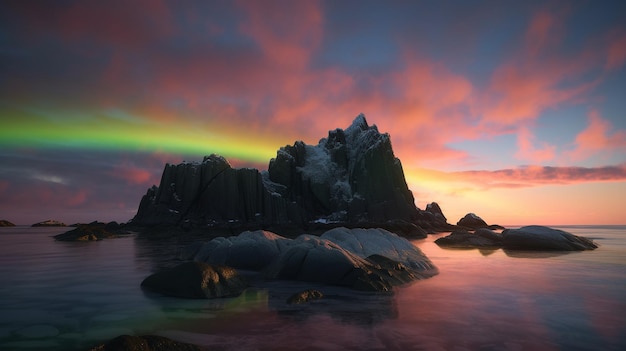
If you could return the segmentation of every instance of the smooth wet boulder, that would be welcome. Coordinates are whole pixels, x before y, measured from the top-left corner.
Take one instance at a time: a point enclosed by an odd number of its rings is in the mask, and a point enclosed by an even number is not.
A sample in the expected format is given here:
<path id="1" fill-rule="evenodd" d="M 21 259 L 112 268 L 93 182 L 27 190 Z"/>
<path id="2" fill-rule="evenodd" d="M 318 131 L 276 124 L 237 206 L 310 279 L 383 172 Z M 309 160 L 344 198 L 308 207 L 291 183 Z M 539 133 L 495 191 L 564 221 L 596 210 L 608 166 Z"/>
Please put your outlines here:
<path id="1" fill-rule="evenodd" d="M 350 229 L 341 227 L 332 229 L 319 236 L 305 234 L 291 240 L 267 231 L 245 232 L 236 237 L 224 238 L 217 238 L 200 245 L 196 244 L 186 250 L 189 256 L 183 258 L 212 263 L 227 264 L 235 268 L 259 271 L 264 270 L 266 278 L 308 281 L 349 287 L 362 290 L 388 290 L 393 286 L 419 279 L 427 278 L 437 274 L 437 269 L 421 251 L 407 240 L 383 229 L 366 229 L 358 228 Z M 385 257 L 387 261 L 371 259 L 372 256 Z"/>
<path id="2" fill-rule="evenodd" d="M 383 256 L 417 270 L 424 271 L 435 269 L 434 265 L 430 261 L 422 252 L 406 239 L 384 229 L 376 228 L 365 229 L 361 228 L 348 229 L 343 227 L 339 227 L 330 230 L 321 235 L 320 238 L 331 241 L 342 248 L 363 258 L 367 258 L 373 255 L 378 255 Z"/>
<path id="3" fill-rule="evenodd" d="M 278 256 L 285 246 L 290 244 L 291 240 L 268 231 L 248 231 L 244 232 L 237 236 L 227 237 L 219 237 L 203 244 L 199 247 L 192 257 L 187 257 L 195 260 L 212 264 L 226 265 L 234 268 L 258 271 L 265 267 Z"/>
<path id="4" fill-rule="evenodd" d="M 196 345 L 175 341 L 171 339 L 159 336 L 151 335 L 137 336 L 121 335 L 91 349 L 89 351 L 202 351 L 206 349 Z"/>
<path id="5" fill-rule="evenodd" d="M 16 225 L 11 222 L 7 220 L 0 220 L 0 227 L 12 227 Z"/>
<path id="6" fill-rule="evenodd" d="M 439 238 L 434 242 L 441 247 L 454 248 L 499 248 L 502 244 L 502 238 L 498 234 L 487 229 L 480 229 L 473 233 L 465 230 L 458 230 L 453 232 L 447 236 Z"/>
<path id="7" fill-rule="evenodd" d="M 463 227 L 471 229 L 487 228 L 489 226 L 488 225 L 482 218 L 477 215 L 473 213 L 468 213 L 462 218 L 457 222 L 457 226 Z"/>
<path id="8" fill-rule="evenodd" d="M 430 277 L 438 273 L 436 267 L 416 248 L 410 253 L 397 253 L 393 247 L 385 246 L 379 246 L 380 250 L 371 250 L 373 252 L 377 251 L 381 254 L 374 253 L 366 257 L 362 257 L 377 245 L 365 242 L 360 249 L 357 245 L 349 247 L 349 241 L 344 240 L 342 244 L 347 246 L 345 248 L 328 238 L 305 235 L 301 235 L 265 270 L 266 278 L 277 279 L 296 280 L 314 282 L 346 287 L 358 290 L 373 291 L 388 291 L 394 286 L 401 285 L 416 280 Z M 396 252 L 395 257 L 405 262 L 400 262 L 383 255 Z"/>
<path id="9" fill-rule="evenodd" d="M 215 298 L 237 296 L 241 294 L 248 286 L 244 280 L 235 269 L 226 266 L 216 265 L 211 265 L 200 262 L 188 262 L 179 265 L 171 269 L 161 271 L 153 274 L 144 279 L 141 286 L 149 290 L 165 295 L 186 298 Z"/>
<path id="10" fill-rule="evenodd" d="M 502 232 L 503 242 L 503 248 L 513 250 L 552 250 L 573 251 L 592 250 L 598 247 L 592 240 L 560 230 L 542 226 L 533 225 L 519 228 L 520 229 L 507 229 Z"/>

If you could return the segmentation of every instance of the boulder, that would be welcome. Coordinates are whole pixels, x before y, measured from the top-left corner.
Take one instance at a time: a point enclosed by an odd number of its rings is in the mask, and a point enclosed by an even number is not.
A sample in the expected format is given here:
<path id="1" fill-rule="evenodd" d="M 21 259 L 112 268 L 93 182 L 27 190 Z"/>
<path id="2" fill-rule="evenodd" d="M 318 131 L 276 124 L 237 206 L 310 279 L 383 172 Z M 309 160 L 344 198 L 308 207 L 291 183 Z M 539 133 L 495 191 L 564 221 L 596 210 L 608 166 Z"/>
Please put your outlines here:
<path id="1" fill-rule="evenodd" d="M 200 262 L 188 262 L 179 265 L 171 269 L 161 271 L 153 274 L 144 279 L 141 286 L 149 290 L 170 296 L 186 298 L 215 298 L 237 296 L 241 294 L 247 287 L 246 283 L 235 269 L 226 266 L 212 265 Z"/>
<path id="2" fill-rule="evenodd" d="M 175 225 L 186 228 L 205 228 L 220 229 L 237 227 L 238 231 L 268 228 L 282 232 L 282 228 L 297 226 L 305 231 L 322 223 L 329 226 L 370 227 L 389 224 L 390 228 L 399 223 L 406 223 L 400 232 L 417 237 L 425 237 L 423 225 L 430 230 L 448 225 L 439 207 L 431 206 L 431 212 L 421 211 L 415 205 L 415 200 L 407 185 L 400 160 L 394 156 L 389 135 L 378 131 L 375 125 L 369 125 L 363 115 L 359 115 L 348 128 L 329 131 L 327 138 L 322 138 L 317 145 L 308 145 L 301 141 L 280 148 L 275 157 L 269 161 L 268 170 L 263 172 L 253 169 L 233 169 L 223 157 L 216 155 L 206 156 L 201 163 L 186 162 L 176 165 L 166 164 L 159 186 L 150 188 L 142 199 L 132 224 L 139 226 Z"/>
<path id="3" fill-rule="evenodd" d="M 194 260 L 230 265 L 235 268 L 263 271 L 266 278 L 308 281 L 349 287 L 362 290 L 378 290 L 387 291 L 393 286 L 432 276 L 438 273 L 437 269 L 427 257 L 407 240 L 383 229 L 341 228 L 334 228 L 319 236 L 301 235 L 294 239 L 289 239 L 267 231 L 245 232 L 236 237 L 214 239 L 201 245 L 195 245 L 188 251 Z"/>
<path id="4" fill-rule="evenodd" d="M 311 301 L 316 300 L 323 298 L 323 294 L 319 291 L 314 289 L 309 289 L 294 294 L 289 297 L 286 302 L 289 304 L 302 304 L 307 303 Z"/>
<path id="5" fill-rule="evenodd" d="M 66 225 L 65 223 L 55 220 L 48 220 L 40 222 L 39 222 L 32 225 L 32 227 L 65 227 Z"/>
<path id="6" fill-rule="evenodd" d="M 152 335 L 137 336 L 121 335 L 102 344 L 90 349 L 90 351 L 201 351 L 207 349 L 191 344 L 179 342 L 164 337 Z"/>
<path id="7" fill-rule="evenodd" d="M 186 258 L 211 264 L 225 265 L 239 269 L 259 271 L 265 267 L 281 253 L 291 240 L 268 231 L 260 231 L 247 231 L 242 233 L 237 236 L 227 237 L 218 237 L 198 247 L 196 251 Z"/>
<path id="8" fill-rule="evenodd" d="M 487 228 L 488 226 L 486 222 L 481 218 L 475 214 L 473 213 L 468 213 L 461 219 L 457 222 L 457 226 L 472 229 Z"/>
<path id="9" fill-rule="evenodd" d="M 11 227 L 16 225 L 7 220 L 0 220 L 0 227 Z"/>
<path id="10" fill-rule="evenodd" d="M 502 239 L 498 234 L 487 229 L 480 229 L 473 233 L 463 230 L 458 230 L 453 232 L 447 236 L 439 238 L 434 242 L 441 247 L 454 248 L 499 248 L 502 244 Z"/>
<path id="11" fill-rule="evenodd" d="M 598 247 L 592 240 L 560 230 L 542 226 L 533 225 L 519 228 L 520 229 L 507 229 L 502 232 L 503 246 L 505 249 L 516 250 L 556 250 L 571 251 L 592 250 Z"/>

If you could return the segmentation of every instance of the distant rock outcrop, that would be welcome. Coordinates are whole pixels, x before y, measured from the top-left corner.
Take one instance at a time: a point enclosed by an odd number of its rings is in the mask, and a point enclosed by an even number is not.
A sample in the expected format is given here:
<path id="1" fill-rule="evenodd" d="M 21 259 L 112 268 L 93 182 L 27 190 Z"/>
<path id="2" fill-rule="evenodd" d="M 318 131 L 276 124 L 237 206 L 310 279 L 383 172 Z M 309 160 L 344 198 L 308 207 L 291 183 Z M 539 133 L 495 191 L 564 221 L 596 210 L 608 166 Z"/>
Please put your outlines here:
<path id="1" fill-rule="evenodd" d="M 245 232 L 239 235 L 226 238 L 220 237 L 193 248 L 184 259 L 192 259 L 213 264 L 222 264 L 242 269 L 264 271 L 265 276 L 270 279 L 300 280 L 348 287 L 359 290 L 388 291 L 394 286 L 437 275 L 438 270 L 424 254 L 407 240 L 383 229 L 349 229 L 340 227 L 328 231 L 319 237 L 305 234 L 291 240 L 267 231 Z"/>
<path id="2" fill-rule="evenodd" d="M 457 222 L 457 226 L 463 227 L 471 229 L 485 228 L 489 225 L 480 217 L 473 213 L 468 213 L 462 218 Z"/>
<path id="3" fill-rule="evenodd" d="M 40 222 L 39 222 L 32 225 L 32 227 L 63 227 L 68 226 L 64 223 L 56 220 L 48 220 Z"/>
<path id="4" fill-rule="evenodd" d="M 407 236 L 424 237 L 426 232 L 450 229 L 438 205 L 429 212 L 418 209 L 415 205 L 413 196 L 406 183 L 400 160 L 394 156 L 389 135 L 380 133 L 375 125 L 369 126 L 364 116 L 360 114 L 346 130 L 334 129 L 314 147 L 299 141 L 279 149 L 276 157 L 270 160 L 268 170 L 262 172 L 251 168 L 233 169 L 223 157 L 216 155 L 206 156 L 202 163 L 166 164 L 159 187 L 153 186 L 142 199 L 137 214 L 131 222 L 138 226 L 174 225 L 186 228 L 206 227 L 221 228 L 259 229 L 270 228 L 279 232 L 282 227 L 296 226 L 311 232 L 317 228 L 321 231 L 337 226 L 386 228 Z"/>
<path id="5" fill-rule="evenodd" d="M 124 226 L 114 222 L 105 223 L 101 222 L 93 222 L 88 224 L 76 224 L 74 229 L 61 234 L 55 235 L 54 238 L 59 241 L 96 241 L 111 238 L 116 238 L 130 233 L 124 230 Z"/>
<path id="6" fill-rule="evenodd" d="M 12 227 L 16 225 L 10 222 L 11 221 L 4 220 L 0 220 L 0 227 Z"/>
<path id="7" fill-rule="evenodd" d="M 522 227 L 518 229 L 507 229 L 502 232 L 503 246 L 505 249 L 528 250 L 554 250 L 573 251 L 592 250 L 598 247 L 592 240 L 560 230 L 542 226 L 533 225 Z"/>
<path id="8" fill-rule="evenodd" d="M 598 247 L 592 240 L 560 230 L 547 227 L 533 225 L 535 226 L 528 226 L 517 229 L 505 229 L 501 234 L 485 228 L 478 229 L 473 233 L 463 230 L 453 232 L 449 235 L 436 240 L 435 243 L 442 247 L 455 248 L 502 248 L 508 250 L 571 251 L 591 250 Z"/>

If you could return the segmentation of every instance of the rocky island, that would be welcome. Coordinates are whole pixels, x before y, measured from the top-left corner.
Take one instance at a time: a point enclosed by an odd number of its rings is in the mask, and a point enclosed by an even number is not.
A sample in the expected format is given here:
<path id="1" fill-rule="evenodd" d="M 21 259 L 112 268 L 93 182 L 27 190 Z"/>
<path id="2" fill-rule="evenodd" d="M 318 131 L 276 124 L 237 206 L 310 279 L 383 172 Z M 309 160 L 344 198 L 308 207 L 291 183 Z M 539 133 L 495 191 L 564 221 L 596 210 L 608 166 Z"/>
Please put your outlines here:
<path id="1" fill-rule="evenodd" d="M 15 226 L 15 224 L 7 220 L 0 220 L 0 227 L 11 227 Z"/>
<path id="2" fill-rule="evenodd" d="M 360 228 L 383 228 L 410 238 L 424 238 L 426 233 L 451 230 L 454 226 L 448 224 L 438 205 L 432 205 L 423 210 L 416 207 L 414 198 L 406 183 L 400 160 L 394 156 L 389 134 L 379 132 L 375 124 L 370 126 L 361 113 L 348 128 L 332 130 L 315 145 L 308 145 L 301 141 L 280 148 L 275 158 L 270 159 L 267 172 L 249 168 L 235 169 L 222 157 L 214 154 L 205 157 L 201 163 L 185 162 L 177 165 L 167 164 L 163 172 L 160 185 L 151 187 L 141 200 L 137 214 L 132 220 L 132 225 L 150 228 L 174 227 L 188 230 L 199 229 L 211 229 L 214 233 L 221 230 L 223 234 L 235 235 L 245 230 L 270 230 L 278 234 L 295 236 L 304 232 L 319 234 L 335 227 Z"/>

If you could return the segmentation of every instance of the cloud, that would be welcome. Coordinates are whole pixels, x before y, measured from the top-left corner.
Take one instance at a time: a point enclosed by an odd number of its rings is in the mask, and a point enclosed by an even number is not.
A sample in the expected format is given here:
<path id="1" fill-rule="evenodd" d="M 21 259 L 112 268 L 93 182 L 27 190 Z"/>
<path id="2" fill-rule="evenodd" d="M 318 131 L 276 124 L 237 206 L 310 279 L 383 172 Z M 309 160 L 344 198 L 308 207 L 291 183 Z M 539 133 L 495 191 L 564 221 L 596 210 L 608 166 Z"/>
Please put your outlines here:
<path id="1" fill-rule="evenodd" d="M 603 118 L 597 110 L 591 110 L 588 114 L 588 126 L 576 136 L 574 149 L 565 154 L 573 160 L 578 161 L 583 160 L 595 155 L 602 154 L 607 154 L 614 151 L 623 152 L 626 150 L 626 130 L 615 130 L 609 121 Z"/>
<path id="2" fill-rule="evenodd" d="M 517 142 L 518 150 L 515 155 L 516 158 L 534 163 L 540 163 L 554 159 L 556 146 L 545 143 L 541 143 L 540 146 L 535 146 L 534 137 L 530 131 L 526 128 L 520 128 L 517 133 Z"/>
<path id="3" fill-rule="evenodd" d="M 531 187 L 547 185 L 561 185 L 596 182 L 626 182 L 626 164 L 592 168 L 582 167 L 561 167 L 539 166 L 526 166 L 515 168 L 490 171 L 468 171 L 444 173 L 445 177 L 454 181 L 460 181 L 474 184 L 484 189 L 499 188 L 510 188 Z"/>

